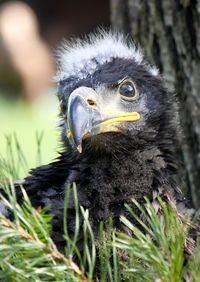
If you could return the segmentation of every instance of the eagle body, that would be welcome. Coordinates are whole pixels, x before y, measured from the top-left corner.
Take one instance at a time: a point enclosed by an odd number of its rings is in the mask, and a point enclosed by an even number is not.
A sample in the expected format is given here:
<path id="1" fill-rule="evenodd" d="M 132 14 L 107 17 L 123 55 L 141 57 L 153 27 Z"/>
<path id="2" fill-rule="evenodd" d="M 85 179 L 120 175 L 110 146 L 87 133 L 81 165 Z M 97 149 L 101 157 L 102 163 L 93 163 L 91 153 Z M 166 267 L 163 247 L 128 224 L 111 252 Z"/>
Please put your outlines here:
<path id="1" fill-rule="evenodd" d="M 37 207 L 47 207 L 53 215 L 52 226 L 53 224 L 52 237 L 60 249 L 64 248 L 63 229 L 64 198 L 68 184 L 76 183 L 79 204 L 89 211 L 91 226 L 94 232 L 95 238 L 98 238 L 99 224 L 101 220 L 108 224 L 108 218 L 112 217 L 115 228 L 121 230 L 120 215 L 127 215 L 124 203 L 131 203 L 132 197 L 142 204 L 145 196 L 154 202 L 156 194 L 172 202 L 178 207 L 183 205 L 184 199 L 174 180 L 177 167 L 175 153 L 177 142 L 178 123 L 176 99 L 173 94 L 166 89 L 157 68 L 146 63 L 143 58 L 142 51 L 132 42 L 127 41 L 122 34 L 103 31 L 91 36 L 85 40 L 76 40 L 69 43 L 65 42 L 58 56 L 58 72 L 56 77 L 58 84 L 58 96 L 61 106 L 61 132 L 63 147 L 58 159 L 48 165 L 39 167 L 31 171 L 29 176 L 23 180 L 23 184 L 33 205 Z M 73 195 L 71 195 L 68 206 L 68 227 L 71 236 L 75 229 L 75 207 Z M 80 235 L 80 245 L 82 239 Z"/>
<path id="2" fill-rule="evenodd" d="M 120 223 L 120 215 L 126 215 L 125 203 L 131 203 L 131 199 L 134 198 L 142 204 L 145 195 L 152 200 L 154 190 L 159 187 L 163 192 L 166 187 L 169 194 L 173 193 L 173 189 L 168 182 L 168 176 L 163 167 L 164 164 L 159 155 L 161 153 L 152 149 L 120 153 L 114 156 L 109 154 L 101 156 L 83 156 L 80 158 L 66 154 L 62 155 L 58 161 L 49 165 L 38 168 L 32 171 L 32 175 L 26 178 L 26 190 L 34 206 L 49 207 L 50 211 L 53 215 L 53 230 L 52 236 L 59 246 L 64 246 L 64 242 L 62 237 L 63 231 L 63 212 L 64 200 L 67 184 L 75 182 L 77 186 L 79 204 L 89 210 L 91 226 L 96 237 L 98 237 L 99 225 L 101 220 L 108 224 L 108 218 L 112 217 L 116 228 L 120 230 L 122 227 Z M 75 225 L 75 207 L 73 194 L 68 205 L 68 232 L 73 236 Z M 156 169 L 160 172 L 155 174 Z"/>

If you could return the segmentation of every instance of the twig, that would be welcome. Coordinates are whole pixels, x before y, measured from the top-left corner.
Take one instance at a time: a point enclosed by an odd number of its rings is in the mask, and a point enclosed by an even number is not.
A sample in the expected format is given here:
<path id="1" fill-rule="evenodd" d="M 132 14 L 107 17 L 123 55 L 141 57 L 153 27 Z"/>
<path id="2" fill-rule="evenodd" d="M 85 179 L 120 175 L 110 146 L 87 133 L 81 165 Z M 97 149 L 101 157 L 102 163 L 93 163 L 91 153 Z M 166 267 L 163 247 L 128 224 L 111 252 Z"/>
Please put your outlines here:
<path id="1" fill-rule="evenodd" d="M 79 267 L 70 259 L 69 259 L 59 252 L 55 244 L 53 243 L 47 246 L 36 237 L 31 235 L 27 232 L 21 227 L 13 223 L 9 220 L 5 218 L 1 218 L 0 221 L 0 226 L 1 226 L 12 229 L 19 232 L 20 236 L 25 239 L 30 241 L 34 241 L 40 244 L 44 247 L 45 251 L 45 253 L 48 253 L 54 260 L 65 263 L 68 267 L 69 267 L 81 278 L 83 282 L 91 282 L 91 280 L 85 275 L 83 271 L 81 271 Z"/>

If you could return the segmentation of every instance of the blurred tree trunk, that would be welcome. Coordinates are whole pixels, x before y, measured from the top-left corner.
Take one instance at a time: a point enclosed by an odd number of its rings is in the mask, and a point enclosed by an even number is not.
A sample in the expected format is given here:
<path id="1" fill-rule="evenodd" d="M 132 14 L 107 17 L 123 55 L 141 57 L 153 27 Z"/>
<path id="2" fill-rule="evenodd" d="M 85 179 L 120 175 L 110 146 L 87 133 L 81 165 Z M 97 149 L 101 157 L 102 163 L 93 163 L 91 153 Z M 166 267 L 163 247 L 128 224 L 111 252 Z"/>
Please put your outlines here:
<path id="1" fill-rule="evenodd" d="M 111 20 L 113 27 L 131 34 L 133 38 L 141 44 L 148 59 L 159 67 L 166 80 L 167 86 L 176 91 L 180 102 L 180 118 L 183 130 L 184 139 L 181 143 L 181 152 L 180 156 L 183 162 L 183 166 L 180 172 L 186 185 L 181 185 L 185 190 L 185 192 L 191 195 L 193 202 L 196 207 L 200 207 L 200 0 L 119 0 L 111 0 Z"/>

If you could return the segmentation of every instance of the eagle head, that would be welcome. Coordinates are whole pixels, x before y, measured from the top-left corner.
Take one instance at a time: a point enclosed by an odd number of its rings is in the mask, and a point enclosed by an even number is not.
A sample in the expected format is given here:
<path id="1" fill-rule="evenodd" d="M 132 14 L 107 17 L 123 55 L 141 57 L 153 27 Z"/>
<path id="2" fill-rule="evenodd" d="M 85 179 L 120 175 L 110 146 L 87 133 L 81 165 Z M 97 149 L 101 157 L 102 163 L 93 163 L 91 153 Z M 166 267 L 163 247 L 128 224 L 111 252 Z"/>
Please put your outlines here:
<path id="1" fill-rule="evenodd" d="M 150 65 L 144 61 L 142 52 L 140 48 L 132 42 L 125 39 L 123 35 L 117 33 L 107 32 L 99 32 L 101 33 L 91 35 L 85 40 L 75 40 L 71 42 L 64 42 L 58 57 L 58 71 L 57 75 L 58 87 L 58 96 L 61 106 L 61 114 L 63 121 L 63 137 L 66 142 L 80 153 L 89 150 L 114 152 L 117 150 L 128 150 L 132 148 L 136 148 L 152 146 L 157 142 L 173 143 L 176 120 L 176 110 L 174 106 L 174 96 L 166 90 L 156 67 Z"/>

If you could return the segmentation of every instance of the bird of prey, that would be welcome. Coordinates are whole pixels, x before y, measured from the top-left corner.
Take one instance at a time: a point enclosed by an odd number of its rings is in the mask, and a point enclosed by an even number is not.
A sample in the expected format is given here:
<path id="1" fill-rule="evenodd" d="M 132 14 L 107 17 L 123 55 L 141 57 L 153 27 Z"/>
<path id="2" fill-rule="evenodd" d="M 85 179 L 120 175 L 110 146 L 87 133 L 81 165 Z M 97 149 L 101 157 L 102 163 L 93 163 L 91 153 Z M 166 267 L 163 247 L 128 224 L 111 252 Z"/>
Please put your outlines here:
<path id="1" fill-rule="evenodd" d="M 34 207 L 47 207 L 54 216 L 52 222 L 53 226 L 52 237 L 60 248 L 64 247 L 63 232 L 63 209 L 64 197 L 67 184 L 75 182 L 77 186 L 79 204 L 89 210 L 91 226 L 97 238 L 100 221 L 108 222 L 108 217 L 112 217 L 115 228 L 121 229 L 120 216 L 127 214 L 124 203 L 130 203 L 132 198 L 143 204 L 146 195 L 153 203 L 158 195 L 167 201 L 173 203 L 181 215 L 188 211 L 183 208 L 183 197 L 174 180 L 177 168 L 175 153 L 177 141 L 178 122 L 176 100 L 174 94 L 167 90 L 161 77 L 156 67 L 149 64 L 144 60 L 141 49 L 122 35 L 117 33 L 101 31 L 82 40 L 79 39 L 64 43 L 58 55 L 58 70 L 56 78 L 58 83 L 58 97 L 61 107 L 61 132 L 63 148 L 57 160 L 51 163 L 32 170 L 29 176 L 24 179 L 23 184 Z M 72 197 L 69 202 L 68 209 L 68 223 L 69 233 L 73 234 L 75 226 L 75 205 Z"/>

